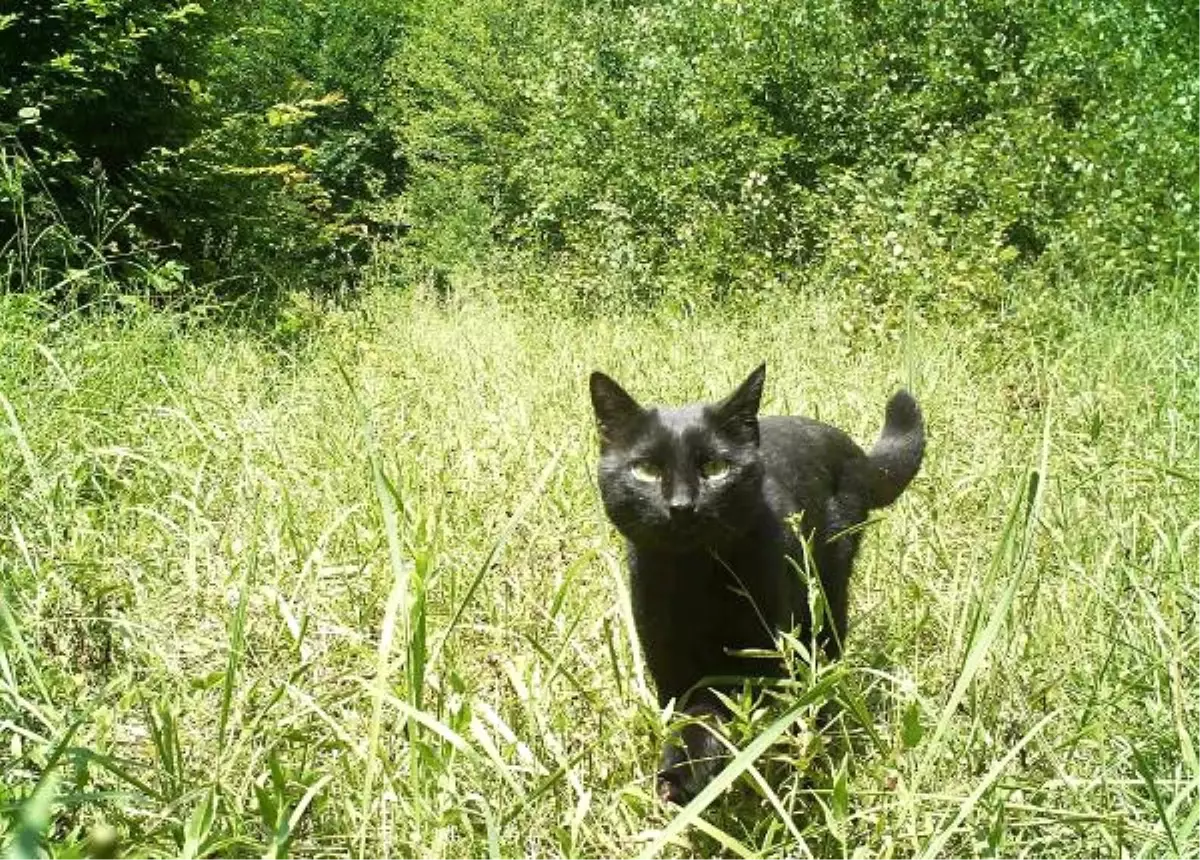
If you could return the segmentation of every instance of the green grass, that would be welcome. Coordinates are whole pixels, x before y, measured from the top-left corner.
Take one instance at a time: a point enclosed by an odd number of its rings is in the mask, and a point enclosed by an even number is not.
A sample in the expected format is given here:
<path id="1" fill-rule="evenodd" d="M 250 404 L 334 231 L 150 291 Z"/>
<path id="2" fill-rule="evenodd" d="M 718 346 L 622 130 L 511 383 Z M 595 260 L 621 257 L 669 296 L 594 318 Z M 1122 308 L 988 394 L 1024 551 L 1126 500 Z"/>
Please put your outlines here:
<path id="1" fill-rule="evenodd" d="M 287 343 L 154 311 L 53 321 L 0 296 L 0 840 L 15 857 L 37 843 L 56 856 L 79 856 L 116 832 L 120 851 L 137 856 L 633 856 L 658 853 L 757 856 L 1195 856 L 1199 809 L 1197 752 L 1197 335 L 1195 297 L 1182 288 L 1145 294 L 1104 313 L 1059 308 L 1045 338 L 1031 328 L 945 322 L 902 313 L 900 324 L 876 324 L 851 297 L 768 297 L 735 309 L 590 316 L 502 304 L 483 289 L 447 304 L 378 290 L 352 309 L 310 310 Z M 766 709 L 747 703 L 734 731 L 741 748 L 716 802 L 667 811 L 653 801 L 655 742 L 663 726 L 631 632 L 621 548 L 597 500 L 586 373 L 599 366 L 647 400 L 678 401 L 721 395 L 763 358 L 769 362 L 765 411 L 813 414 L 873 441 L 887 396 L 901 383 L 917 392 L 929 423 L 927 463 L 911 489 L 869 529 L 852 588 L 851 632 L 844 662 L 802 670 L 800 689 Z"/>

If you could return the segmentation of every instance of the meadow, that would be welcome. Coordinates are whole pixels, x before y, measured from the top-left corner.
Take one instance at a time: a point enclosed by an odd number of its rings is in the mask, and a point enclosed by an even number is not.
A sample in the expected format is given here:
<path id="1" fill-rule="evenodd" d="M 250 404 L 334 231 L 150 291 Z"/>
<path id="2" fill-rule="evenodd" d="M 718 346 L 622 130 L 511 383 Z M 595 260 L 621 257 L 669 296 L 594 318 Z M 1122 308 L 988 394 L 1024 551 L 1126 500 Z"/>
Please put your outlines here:
<path id="1" fill-rule="evenodd" d="M 1200 330 L 1196 287 L 1200 261 L 1200 32 L 1194 4 L 1148 0 L 252 0 L 24 0 L 0 12 L 0 856 L 1195 857 L 1200 851 L 1200 586 Z M 633 633 L 622 545 L 599 504 L 588 374 L 601 368 L 647 403 L 717 398 L 766 360 L 765 412 L 818 416 L 870 445 L 897 386 L 917 395 L 928 423 L 927 459 L 911 488 L 869 523 L 852 584 L 846 657 L 829 665 L 794 637 L 779 637 L 793 677 L 779 688 L 731 699 L 731 765 L 686 808 L 664 808 L 653 795 L 657 749 L 673 720 L 659 709 Z"/>
<path id="2" fill-rule="evenodd" d="M 583 312 L 478 280 L 447 295 L 377 284 L 352 304 L 300 302 L 286 337 L 135 303 L 115 313 L 50 314 L 22 295 L 0 296 L 0 809 L 9 856 L 605 856 L 1195 856 L 1198 818 L 1197 505 L 1197 316 L 1193 283 L 1143 292 L 1103 306 L 1065 300 L 994 318 L 927 315 L 908 305 L 884 314 L 849 291 L 768 290 L 724 304 Z M 621 546 L 597 499 L 587 373 L 601 367 L 649 402 L 718 397 L 762 359 L 769 362 L 764 412 L 809 414 L 840 425 L 863 444 L 876 438 L 886 397 L 901 384 L 915 392 L 926 414 L 930 447 L 911 490 L 871 523 L 852 586 L 849 650 L 838 665 L 799 662 L 795 686 L 765 703 L 743 698 L 732 734 L 745 753 L 687 809 L 661 807 L 654 797 L 655 744 L 664 728 L 632 633 Z"/>

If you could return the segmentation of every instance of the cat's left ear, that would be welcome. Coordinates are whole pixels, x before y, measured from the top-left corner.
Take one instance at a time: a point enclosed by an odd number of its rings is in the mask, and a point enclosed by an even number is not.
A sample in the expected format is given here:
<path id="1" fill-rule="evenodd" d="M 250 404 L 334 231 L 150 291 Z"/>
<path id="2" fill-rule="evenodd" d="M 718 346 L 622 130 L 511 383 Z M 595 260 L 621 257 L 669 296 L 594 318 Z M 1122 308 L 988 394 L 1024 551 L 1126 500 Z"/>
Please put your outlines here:
<path id="1" fill-rule="evenodd" d="M 765 376 L 766 366 L 764 362 L 758 366 L 734 392 L 714 407 L 714 413 L 720 426 L 724 429 L 738 431 L 758 445 L 759 440 L 758 413 L 760 406 Z"/>
<path id="2" fill-rule="evenodd" d="M 589 385 L 592 403 L 601 439 L 606 444 L 617 441 L 645 415 L 643 408 L 615 381 L 598 370 L 591 374 Z"/>

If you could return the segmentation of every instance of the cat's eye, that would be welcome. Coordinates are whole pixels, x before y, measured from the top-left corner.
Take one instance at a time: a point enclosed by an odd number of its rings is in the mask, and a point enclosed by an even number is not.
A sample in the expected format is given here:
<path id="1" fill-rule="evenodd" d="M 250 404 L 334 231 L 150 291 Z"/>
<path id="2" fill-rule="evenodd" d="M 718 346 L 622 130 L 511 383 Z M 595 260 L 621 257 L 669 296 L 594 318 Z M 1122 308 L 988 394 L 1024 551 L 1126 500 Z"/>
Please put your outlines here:
<path id="1" fill-rule="evenodd" d="M 661 476 L 661 471 L 657 466 L 649 462 L 640 462 L 630 465 L 630 472 L 634 478 L 640 481 L 649 483 L 658 481 Z"/>
<path id="2" fill-rule="evenodd" d="M 717 481 L 723 479 L 729 474 L 730 468 L 730 463 L 726 460 L 716 458 L 704 462 L 700 468 L 700 472 L 703 478 L 708 481 Z"/>

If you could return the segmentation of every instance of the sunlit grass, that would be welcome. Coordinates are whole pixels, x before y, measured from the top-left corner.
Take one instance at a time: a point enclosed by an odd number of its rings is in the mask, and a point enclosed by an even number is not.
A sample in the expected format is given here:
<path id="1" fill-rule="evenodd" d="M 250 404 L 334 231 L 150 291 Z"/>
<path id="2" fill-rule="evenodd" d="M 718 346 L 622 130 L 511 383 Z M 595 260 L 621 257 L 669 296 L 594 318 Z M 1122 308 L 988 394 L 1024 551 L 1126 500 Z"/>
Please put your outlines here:
<path id="1" fill-rule="evenodd" d="M 115 826 L 121 851 L 130 855 L 633 856 L 652 852 L 763 855 L 1191 856 L 1197 837 L 1197 332 L 1193 298 L 1147 295 L 1110 314 L 1072 317 L 1062 340 L 1044 344 L 902 314 L 905 324 L 870 328 L 851 299 L 776 297 L 734 309 L 577 317 L 552 308 L 503 306 L 484 291 L 443 304 L 380 290 L 352 309 L 317 312 L 289 346 L 151 311 L 52 324 L 5 298 L 0 306 L 0 826 L 14 855 L 38 839 L 53 854 L 79 853 L 99 822 Z M 741 747 L 712 806 L 664 811 L 653 799 L 656 734 L 663 728 L 631 631 L 621 549 L 596 498 L 586 373 L 602 367 L 646 400 L 683 401 L 722 394 L 760 360 L 769 361 L 765 411 L 815 414 L 870 442 L 894 387 L 911 385 L 926 411 L 930 441 L 924 469 L 910 491 L 869 530 L 853 584 L 847 658 L 802 679 L 806 689 L 764 710 L 747 701 L 733 731 Z"/>

